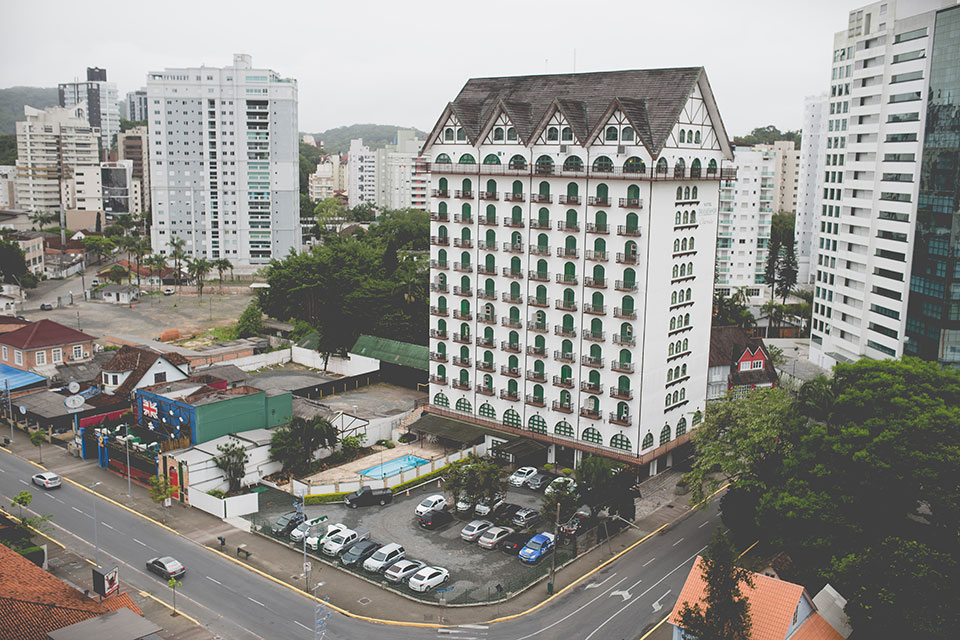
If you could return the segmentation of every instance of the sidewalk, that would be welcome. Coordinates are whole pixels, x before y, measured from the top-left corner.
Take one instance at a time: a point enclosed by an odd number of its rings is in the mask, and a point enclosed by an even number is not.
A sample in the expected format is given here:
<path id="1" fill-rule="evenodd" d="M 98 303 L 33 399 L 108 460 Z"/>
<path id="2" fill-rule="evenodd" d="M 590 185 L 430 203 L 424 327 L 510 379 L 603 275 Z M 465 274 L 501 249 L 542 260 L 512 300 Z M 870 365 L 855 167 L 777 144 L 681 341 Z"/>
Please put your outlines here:
<path id="1" fill-rule="evenodd" d="M 134 483 L 132 497 L 127 497 L 127 478 L 99 468 L 94 460 L 85 461 L 70 455 L 62 447 L 46 445 L 43 449 L 43 465 L 49 469 L 87 487 L 99 481 L 98 493 L 148 517 L 163 523 L 189 539 L 219 551 L 218 535 L 226 538 L 225 555 L 235 556 L 237 546 L 245 544 L 251 555 L 243 563 L 299 590 L 304 588 L 301 572 L 302 554 L 261 536 L 247 532 L 197 509 L 175 503 L 171 508 L 160 507 L 150 500 L 147 489 Z M 324 566 L 319 573 L 315 570 L 313 580 L 323 580 L 326 584 L 320 594 L 329 596 L 331 604 L 360 615 L 412 622 L 441 622 L 452 624 L 480 623 L 498 617 L 522 613 L 546 599 L 546 580 L 504 603 L 466 607 L 446 607 L 413 601 L 366 583 L 344 572 Z M 674 520 L 691 509 L 682 495 L 663 505 L 635 523 L 637 528 L 629 528 L 618 536 L 579 558 L 556 574 L 555 591 L 561 590 L 589 571 L 663 525 Z M 23 432 L 19 430 L 9 448 L 21 457 L 37 461 L 37 448 L 31 445 Z M 375 594 L 377 603 L 373 611 L 361 604 Z"/>

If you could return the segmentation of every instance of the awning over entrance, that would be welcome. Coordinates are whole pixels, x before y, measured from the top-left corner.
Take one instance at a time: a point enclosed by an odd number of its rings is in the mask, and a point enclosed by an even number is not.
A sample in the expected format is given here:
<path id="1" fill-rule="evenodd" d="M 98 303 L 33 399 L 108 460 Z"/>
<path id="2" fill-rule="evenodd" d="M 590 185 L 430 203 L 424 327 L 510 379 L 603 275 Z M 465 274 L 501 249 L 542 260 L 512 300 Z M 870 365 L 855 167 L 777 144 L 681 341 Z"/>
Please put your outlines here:
<path id="1" fill-rule="evenodd" d="M 425 413 L 419 419 L 408 427 L 410 431 L 418 433 L 428 433 L 449 441 L 464 445 L 477 443 L 487 435 L 493 436 L 501 440 L 515 441 L 520 439 L 508 434 L 435 414 Z"/>
<path id="2" fill-rule="evenodd" d="M 514 457 L 515 460 L 520 460 L 537 454 L 548 448 L 546 445 L 536 441 L 519 438 L 501 445 L 494 445 L 493 450 L 499 453 L 508 454 Z M 499 434 L 497 437 L 502 438 Z"/>

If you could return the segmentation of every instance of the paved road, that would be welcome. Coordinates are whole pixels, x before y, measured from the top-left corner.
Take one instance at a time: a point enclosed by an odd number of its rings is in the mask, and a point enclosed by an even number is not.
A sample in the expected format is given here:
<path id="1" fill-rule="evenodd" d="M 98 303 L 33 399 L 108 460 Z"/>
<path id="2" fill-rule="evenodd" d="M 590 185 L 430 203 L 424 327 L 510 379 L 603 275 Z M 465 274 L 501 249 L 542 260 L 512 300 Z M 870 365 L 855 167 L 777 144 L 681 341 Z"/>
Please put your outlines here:
<path id="1" fill-rule="evenodd" d="M 21 490 L 29 490 L 35 496 L 30 508 L 40 514 L 53 514 L 53 537 L 93 559 L 94 555 L 94 504 L 100 526 L 96 529 L 102 565 L 119 565 L 121 580 L 130 588 L 142 589 L 169 602 L 172 593 L 164 582 L 144 570 L 145 561 L 157 555 L 173 555 L 188 568 L 177 594 L 177 606 L 221 636 L 231 638 L 312 638 L 313 609 L 308 598 L 223 558 L 196 543 L 171 532 L 68 483 L 58 490 L 45 491 L 28 483 L 37 467 L 5 451 L 0 453 L 0 499 L 7 505 Z M 428 629 L 386 626 L 357 620 L 333 612 L 327 621 L 327 638 L 342 640 L 366 639 L 415 640 L 430 638 L 510 640 L 610 640 L 635 638 L 644 629 L 663 618 L 671 608 L 696 555 L 703 549 L 713 528 L 720 525 L 716 503 L 703 512 L 693 513 L 665 534 L 655 536 L 597 574 L 533 614 L 491 625 L 470 625 L 449 629 Z M 389 617 L 389 612 L 370 611 L 371 615 Z"/>

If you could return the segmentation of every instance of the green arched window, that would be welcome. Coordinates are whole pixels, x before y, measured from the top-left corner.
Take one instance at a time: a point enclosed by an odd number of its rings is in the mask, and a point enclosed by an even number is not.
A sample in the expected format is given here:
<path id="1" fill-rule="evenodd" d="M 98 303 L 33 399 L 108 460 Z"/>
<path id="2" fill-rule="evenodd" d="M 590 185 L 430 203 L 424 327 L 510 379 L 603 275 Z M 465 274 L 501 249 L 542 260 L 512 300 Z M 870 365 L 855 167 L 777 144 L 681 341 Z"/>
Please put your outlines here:
<path id="1" fill-rule="evenodd" d="M 526 168 L 527 162 L 524 156 L 517 154 L 512 156 L 509 162 L 509 168 L 515 170 L 523 170 Z"/>
<path id="2" fill-rule="evenodd" d="M 563 166 L 563 170 L 569 172 L 583 172 L 583 163 L 582 159 L 577 156 L 570 156 L 565 159 Z"/>
<path id="3" fill-rule="evenodd" d="M 598 430 L 592 427 L 588 427 L 582 432 L 581 439 L 585 441 L 597 444 L 602 444 L 602 436 Z"/>
<path id="4" fill-rule="evenodd" d="M 569 142 L 573 140 L 573 133 L 571 127 L 563 127 L 561 133 L 561 142 Z"/>
<path id="5" fill-rule="evenodd" d="M 501 165 L 499 157 L 495 154 L 489 154 L 484 157 L 483 164 L 488 165 Z"/>
<path id="6" fill-rule="evenodd" d="M 639 200 L 640 196 L 640 189 L 638 185 L 632 184 L 628 186 L 627 193 L 627 199 L 633 201 Z"/>
<path id="7" fill-rule="evenodd" d="M 631 450 L 631 443 L 628 437 L 622 434 L 616 434 L 611 438 L 610 445 L 611 447 L 623 450 Z"/>
<path id="8" fill-rule="evenodd" d="M 628 142 L 632 142 L 634 139 L 634 131 L 631 127 L 626 127 L 621 130 L 621 141 Z"/>
<path id="9" fill-rule="evenodd" d="M 522 423 L 520 415 L 516 411 L 512 409 L 508 409 L 504 414 L 503 419 L 503 424 L 507 426 L 518 428 L 522 428 Z"/>
<path id="10" fill-rule="evenodd" d="M 549 182 L 545 181 L 541 181 L 539 185 L 538 192 L 541 195 L 545 195 L 550 196 L 550 187 Z"/>
<path id="11" fill-rule="evenodd" d="M 707 174 L 710 175 L 716 174 L 717 170 L 717 164 L 716 160 L 712 159 L 708 162 Z"/>
<path id="12" fill-rule="evenodd" d="M 607 126 L 605 133 L 605 141 L 610 142 L 614 142 L 618 140 L 618 131 L 617 127 L 613 126 Z"/>
<path id="13" fill-rule="evenodd" d="M 445 153 L 441 153 L 437 155 L 434 161 L 437 164 L 450 164 L 452 163 L 451 159 L 449 155 Z"/>
<path id="14" fill-rule="evenodd" d="M 457 400 L 455 407 L 458 410 L 467 413 L 472 413 L 472 406 L 469 400 L 465 398 L 461 398 Z"/>
<path id="15" fill-rule="evenodd" d="M 437 393 L 434 397 L 434 402 L 433 402 L 435 406 L 445 407 L 449 407 L 449 399 L 442 393 Z"/>
<path id="16" fill-rule="evenodd" d="M 701 176 L 701 162 L 699 158 L 695 158 L 691 164 L 691 173 L 690 171 L 691 177 L 697 178 Z"/>
<path id="17" fill-rule="evenodd" d="M 600 156 L 593 162 L 593 171 L 601 173 L 612 173 L 614 166 L 612 160 L 606 156 Z"/>
<path id="18" fill-rule="evenodd" d="M 455 133 L 453 129 L 451 128 L 446 128 L 444 131 L 444 140 L 447 141 L 453 141 L 454 139 Z"/>
<path id="19" fill-rule="evenodd" d="M 472 181 L 468 178 L 467 178 L 462 181 L 462 190 L 465 192 L 471 192 L 472 190 Z M 463 204 L 467 204 L 469 203 L 465 203 Z"/>
<path id="20" fill-rule="evenodd" d="M 657 162 L 657 173 L 665 176 L 668 172 L 668 163 L 665 158 L 661 157 Z"/>
<path id="21" fill-rule="evenodd" d="M 466 135 L 464 129 L 458 127 L 457 132 L 457 140 L 460 141 L 465 141 L 466 139 Z"/>
<path id="22" fill-rule="evenodd" d="M 604 201 L 608 198 L 608 187 L 605 183 L 601 183 L 597 185 L 596 192 L 597 199 Z"/>
<path id="23" fill-rule="evenodd" d="M 535 167 L 535 172 L 538 174 L 552 174 L 554 170 L 554 162 L 552 158 L 546 155 L 542 155 L 536 160 Z"/>
<path id="24" fill-rule="evenodd" d="M 486 191 L 490 193 L 495 193 L 497 190 L 497 184 L 495 179 L 489 179 L 486 184 Z M 499 161 L 496 163 L 499 164 Z"/>
<path id="25" fill-rule="evenodd" d="M 559 137 L 559 130 L 556 126 L 552 126 L 547 128 L 546 135 L 546 140 L 550 142 L 558 141 Z"/>
<path id="26" fill-rule="evenodd" d="M 644 450 L 654 446 L 654 438 L 652 433 L 647 433 L 644 437 L 642 443 L 641 450 Z"/>
<path id="27" fill-rule="evenodd" d="M 507 130 L 507 140 L 510 141 L 516 141 L 517 139 L 517 135 L 516 131 L 513 127 L 509 127 Z"/>
<path id="28" fill-rule="evenodd" d="M 619 356 L 620 363 L 630 363 L 632 359 L 632 354 L 630 350 L 626 349 L 621 349 Z"/>
<path id="29" fill-rule="evenodd" d="M 448 189 L 448 180 L 443 177 L 439 179 L 438 184 L 438 190 L 446 192 Z"/>
<path id="30" fill-rule="evenodd" d="M 671 439 L 671 430 L 669 425 L 665 425 L 661 431 L 660 436 L 660 446 L 667 444 Z"/>
<path id="31" fill-rule="evenodd" d="M 634 156 L 627 159 L 624 164 L 623 169 L 624 173 L 637 174 L 645 173 L 645 164 L 641 158 Z"/>
<path id="32" fill-rule="evenodd" d="M 686 418 L 681 418 L 678 422 L 676 430 L 676 436 L 679 437 L 685 434 L 687 429 L 687 423 Z"/>
<path id="33" fill-rule="evenodd" d="M 568 422 L 564 421 L 559 421 L 555 426 L 555 434 L 561 436 L 573 438 L 575 435 L 573 428 Z"/>
<path id="34" fill-rule="evenodd" d="M 547 433 L 547 425 L 545 421 L 540 415 L 534 415 L 529 418 L 528 422 L 528 426 L 529 430 L 539 433 Z"/>
<path id="35" fill-rule="evenodd" d="M 504 141 L 504 131 L 503 127 L 496 127 L 493 132 L 493 141 Z"/>
<path id="36" fill-rule="evenodd" d="M 480 406 L 478 412 L 481 417 L 492 419 L 496 420 L 496 411 L 489 403 L 485 403 Z"/>
<path id="37" fill-rule="evenodd" d="M 459 159 L 458 164 L 476 164 L 476 161 L 473 155 L 468 153 L 464 153 Z"/>

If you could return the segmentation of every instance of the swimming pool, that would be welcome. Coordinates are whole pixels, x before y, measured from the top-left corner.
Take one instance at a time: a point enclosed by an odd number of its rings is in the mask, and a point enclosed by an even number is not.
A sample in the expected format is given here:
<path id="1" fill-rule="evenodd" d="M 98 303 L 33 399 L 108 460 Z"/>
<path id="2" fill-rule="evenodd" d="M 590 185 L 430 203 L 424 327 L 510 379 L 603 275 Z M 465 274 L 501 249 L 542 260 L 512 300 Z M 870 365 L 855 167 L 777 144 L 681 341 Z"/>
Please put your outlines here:
<path id="1" fill-rule="evenodd" d="M 415 468 L 428 463 L 428 460 L 412 455 L 406 455 L 359 472 L 360 475 L 372 478 L 382 479 L 396 475 L 404 471 Z"/>

